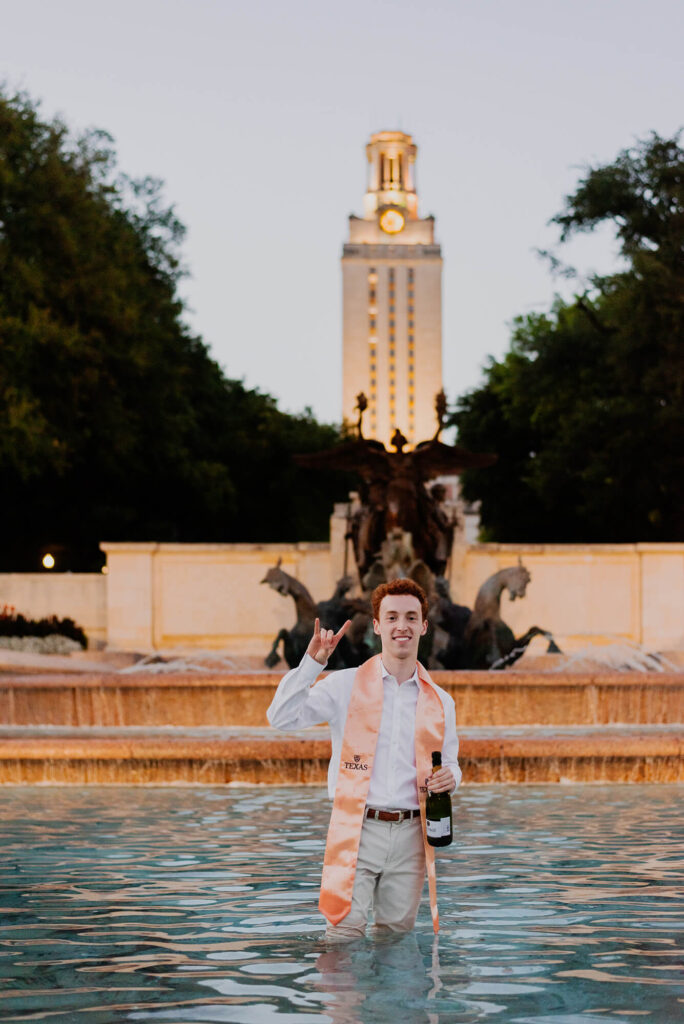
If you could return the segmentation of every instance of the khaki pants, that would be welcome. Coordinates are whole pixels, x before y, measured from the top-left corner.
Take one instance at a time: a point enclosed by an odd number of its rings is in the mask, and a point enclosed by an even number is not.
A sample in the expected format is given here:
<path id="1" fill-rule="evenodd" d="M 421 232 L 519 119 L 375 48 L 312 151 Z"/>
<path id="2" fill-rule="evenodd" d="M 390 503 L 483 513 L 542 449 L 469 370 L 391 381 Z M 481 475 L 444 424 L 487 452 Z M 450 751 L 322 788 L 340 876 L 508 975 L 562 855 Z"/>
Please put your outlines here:
<path id="1" fill-rule="evenodd" d="M 425 874 L 425 860 L 421 818 L 417 817 L 394 823 L 364 818 L 362 829 L 350 912 L 336 927 L 328 923 L 325 937 L 333 941 L 347 941 L 364 936 L 370 911 L 374 911 L 375 934 L 409 932 L 414 925 L 423 889 Z"/>

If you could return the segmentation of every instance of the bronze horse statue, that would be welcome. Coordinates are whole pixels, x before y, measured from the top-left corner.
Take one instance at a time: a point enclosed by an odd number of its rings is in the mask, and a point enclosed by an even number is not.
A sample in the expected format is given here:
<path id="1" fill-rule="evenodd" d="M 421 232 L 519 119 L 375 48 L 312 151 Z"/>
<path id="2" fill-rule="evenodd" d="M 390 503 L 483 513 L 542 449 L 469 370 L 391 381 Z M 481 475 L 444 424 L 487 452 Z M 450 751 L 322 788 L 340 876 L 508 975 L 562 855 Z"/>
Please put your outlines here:
<path id="1" fill-rule="evenodd" d="M 522 656 L 531 640 L 536 636 L 545 636 L 549 641 L 548 652 L 561 653 L 550 632 L 537 626 L 532 626 L 523 636 L 516 638 L 511 629 L 501 618 L 500 605 L 502 592 L 507 589 L 511 601 L 524 597 L 532 576 L 519 559 L 518 565 L 501 570 L 487 579 L 478 592 L 474 608 L 465 628 L 464 639 L 468 668 L 500 670 L 515 662 Z"/>
<path id="2" fill-rule="evenodd" d="M 280 629 L 264 662 L 270 668 L 275 667 L 281 657 L 278 651 L 281 641 L 283 655 L 290 669 L 296 667 L 304 655 L 314 630 L 315 619 L 319 618 L 324 627 L 337 631 L 348 618 L 352 619 L 352 626 L 347 635 L 341 639 L 327 666 L 328 670 L 357 666 L 376 653 L 366 636 L 372 613 L 369 603 L 360 599 L 350 599 L 345 596 L 354 584 L 354 578 L 345 575 L 338 581 L 333 596 L 326 601 L 316 603 L 305 585 L 282 569 L 280 558 L 276 566 L 268 570 L 261 583 L 266 583 L 283 596 L 294 599 L 297 619 L 292 630 Z"/>

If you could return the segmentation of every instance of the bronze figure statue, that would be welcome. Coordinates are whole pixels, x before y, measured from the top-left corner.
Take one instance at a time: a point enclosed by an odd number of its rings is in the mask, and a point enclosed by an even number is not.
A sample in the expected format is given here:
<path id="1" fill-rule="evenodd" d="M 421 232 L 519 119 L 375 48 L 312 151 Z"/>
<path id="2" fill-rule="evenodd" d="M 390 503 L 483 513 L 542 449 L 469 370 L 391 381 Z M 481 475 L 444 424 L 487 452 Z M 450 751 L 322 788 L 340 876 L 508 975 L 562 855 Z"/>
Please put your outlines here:
<path id="1" fill-rule="evenodd" d="M 419 443 L 412 451 L 404 451 L 408 441 L 397 428 L 391 440 L 394 451 L 388 451 L 380 441 L 363 438 L 361 427 L 365 396 L 359 395 L 358 437 L 326 452 L 294 456 L 299 464 L 313 469 L 330 468 L 356 473 L 361 481 L 359 489 L 360 507 L 352 517 L 351 534 L 360 580 L 366 575 L 377 558 L 383 542 L 396 528 L 411 534 L 415 557 L 424 561 L 437 576 L 444 572 L 453 537 L 454 523 L 446 520 L 440 505 L 443 495 L 436 495 L 426 488 L 427 482 L 441 475 L 455 475 L 468 468 L 489 466 L 497 460 L 495 455 L 470 452 L 460 446 L 443 444 L 438 438 L 442 428 L 445 406 L 437 395 L 438 429 L 433 439 Z"/>

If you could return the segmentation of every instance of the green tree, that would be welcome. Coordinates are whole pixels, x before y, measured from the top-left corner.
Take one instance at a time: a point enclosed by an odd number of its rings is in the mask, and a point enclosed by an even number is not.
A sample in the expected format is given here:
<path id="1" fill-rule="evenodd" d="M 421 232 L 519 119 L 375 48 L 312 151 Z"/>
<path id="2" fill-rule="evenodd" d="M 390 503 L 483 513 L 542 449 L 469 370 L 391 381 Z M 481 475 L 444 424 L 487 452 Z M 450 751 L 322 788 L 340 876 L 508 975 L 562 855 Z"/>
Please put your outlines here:
<path id="1" fill-rule="evenodd" d="M 317 423 L 309 412 L 293 417 L 279 411 L 273 399 L 224 376 L 201 341 L 185 327 L 177 286 L 183 272 L 179 252 L 185 230 L 163 198 L 161 181 L 149 178 L 135 181 L 118 172 L 111 138 L 96 130 L 74 140 L 61 120 L 44 121 L 28 96 L 0 93 L 0 417 L 0 485 L 2 492 L 0 569 L 35 569 L 46 546 L 58 552 L 58 568 L 98 568 L 100 540 L 269 541 L 325 538 L 332 500 L 345 494 L 346 481 L 332 474 L 314 481 L 292 464 L 292 453 L 329 447 L 339 439 L 337 429 Z"/>
<path id="2" fill-rule="evenodd" d="M 556 302 L 549 314 L 520 317 L 515 323 L 510 350 L 502 360 L 489 360 L 482 386 L 461 397 L 452 418 L 463 445 L 500 454 L 496 467 L 464 474 L 464 494 L 470 500 L 482 500 L 483 537 L 500 541 L 619 542 L 684 539 L 684 153 L 677 137 L 665 140 L 654 134 L 619 155 L 613 163 L 588 169 L 574 194 L 567 197 L 564 210 L 552 220 L 561 228 L 561 242 L 608 220 L 614 225 L 627 269 L 592 281 L 589 288 L 571 303 Z"/>

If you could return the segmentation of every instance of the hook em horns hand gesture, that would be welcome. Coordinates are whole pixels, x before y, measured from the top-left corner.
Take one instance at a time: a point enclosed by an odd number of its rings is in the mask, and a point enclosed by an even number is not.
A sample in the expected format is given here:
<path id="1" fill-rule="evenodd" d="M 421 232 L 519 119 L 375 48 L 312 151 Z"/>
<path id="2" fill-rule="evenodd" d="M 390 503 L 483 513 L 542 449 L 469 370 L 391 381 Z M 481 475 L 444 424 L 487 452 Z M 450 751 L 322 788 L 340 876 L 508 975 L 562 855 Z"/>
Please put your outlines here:
<path id="1" fill-rule="evenodd" d="M 351 625 L 351 620 L 346 621 L 336 634 L 333 631 L 320 628 L 320 620 L 316 617 L 315 624 L 314 633 L 306 651 L 307 654 L 322 665 L 325 665 L 340 641 Z"/>

